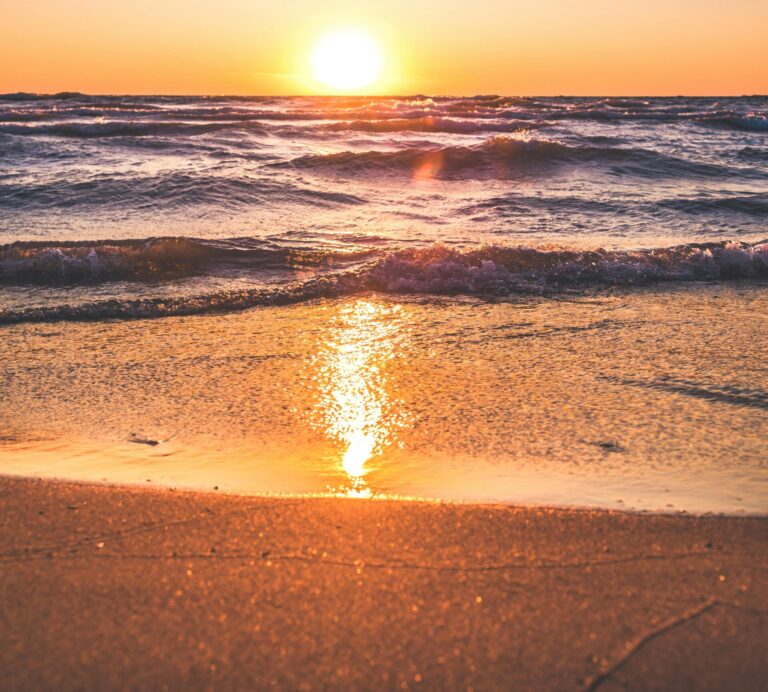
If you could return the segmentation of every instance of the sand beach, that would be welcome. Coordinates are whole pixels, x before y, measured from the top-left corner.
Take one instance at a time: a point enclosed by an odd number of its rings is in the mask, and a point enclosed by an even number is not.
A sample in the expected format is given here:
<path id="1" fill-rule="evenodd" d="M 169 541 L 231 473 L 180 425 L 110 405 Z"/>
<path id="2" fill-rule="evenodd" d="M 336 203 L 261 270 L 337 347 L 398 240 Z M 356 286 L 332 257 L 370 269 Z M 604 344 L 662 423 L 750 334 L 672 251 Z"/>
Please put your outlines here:
<path id="1" fill-rule="evenodd" d="M 4 672 L 3 689 L 335 689 L 614 690 L 762 690 L 768 683 L 765 661 L 768 636 L 768 519 L 647 515 L 600 511 L 342 499 L 279 499 L 4 478 L 0 483 L 0 599 L 0 667 Z"/>

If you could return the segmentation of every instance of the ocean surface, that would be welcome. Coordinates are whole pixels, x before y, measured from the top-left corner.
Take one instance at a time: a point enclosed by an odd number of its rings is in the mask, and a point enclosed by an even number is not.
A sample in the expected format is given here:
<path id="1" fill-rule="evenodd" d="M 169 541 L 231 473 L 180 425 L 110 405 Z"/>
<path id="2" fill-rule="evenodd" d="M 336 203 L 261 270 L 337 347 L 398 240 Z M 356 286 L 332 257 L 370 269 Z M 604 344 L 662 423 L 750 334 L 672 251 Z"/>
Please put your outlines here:
<path id="1" fill-rule="evenodd" d="M 0 388 L 0 472 L 145 481 L 147 458 L 173 438 L 175 469 L 151 474 L 167 483 L 208 487 L 212 469 L 232 478 L 226 450 L 237 447 L 237 475 L 227 488 L 252 492 L 321 492 L 342 486 L 359 494 L 613 506 L 619 494 L 634 508 L 764 512 L 768 457 L 756 439 L 768 439 L 765 308 L 768 273 L 768 97 L 721 98 L 303 97 L 292 98 L 65 95 L 0 95 L 0 325 L 5 375 Z M 302 365 L 271 370 L 246 348 L 230 355 L 216 386 L 203 366 L 183 364 L 187 351 L 211 364 L 241 333 L 249 333 L 254 351 Z M 262 409 L 244 406 L 235 373 L 251 378 L 251 368 L 280 382 L 280 393 L 254 394 Z M 158 333 L 168 341 L 151 372 L 131 370 L 142 360 L 143 337 L 157 346 Z M 307 425 L 291 452 L 265 452 L 269 434 L 297 435 Z M 640 413 L 639 394 L 665 411 L 667 429 Z M 587 409 L 602 426 L 586 435 L 572 427 Z M 498 376 L 525 361 L 520 387 Z M 410 438 L 428 420 L 445 420 L 425 437 Z M 269 469 L 246 480 L 257 459 L 271 458 Z M 423 392 L 398 377 L 415 367 Z M 665 482 L 678 489 L 674 503 L 659 497 Z M 351 391 L 325 386 L 333 379 L 358 383 Z M 604 361 L 573 356 L 588 344 Z M 581 405 L 562 386 L 575 376 Z M 131 324 L 131 337 L 113 354 L 112 345 Z M 555 445 L 518 440 L 521 429 Z M 567 399 L 573 407 L 570 420 L 554 412 Z M 336 363 L 323 343 L 349 355 Z M 603 468 L 612 481 L 601 486 L 594 474 Z M 710 349 L 726 333 L 739 340 Z M 289 458 L 296 477 L 275 461 Z M 546 393 L 525 403 L 530 387 Z M 625 420 L 621 402 L 639 413 Z M 55 451 L 45 463 L 41 440 Z M 166 392 L 154 403 L 147 391 Z M 218 420 L 216 436 L 205 420 Z M 638 357 L 646 370 L 632 373 Z"/>

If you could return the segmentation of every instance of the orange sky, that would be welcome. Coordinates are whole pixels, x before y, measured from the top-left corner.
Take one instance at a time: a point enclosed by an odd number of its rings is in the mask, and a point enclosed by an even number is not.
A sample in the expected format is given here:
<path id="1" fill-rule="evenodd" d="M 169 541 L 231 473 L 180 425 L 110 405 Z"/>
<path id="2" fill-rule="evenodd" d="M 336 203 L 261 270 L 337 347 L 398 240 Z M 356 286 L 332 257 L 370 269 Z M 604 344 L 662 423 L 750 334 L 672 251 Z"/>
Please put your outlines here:
<path id="1" fill-rule="evenodd" d="M 477 94 L 718 94 L 768 93 L 768 2 L 761 0 L 565 0 L 393 0 L 370 2 L 299 0 L 135 0 L 117 3 L 106 0 L 4 0 L 0 30 L 0 92 L 26 91 L 49 92 L 68 90 L 93 93 L 244 94 L 295 94 L 321 91 L 308 77 L 307 59 L 313 44 L 323 32 L 342 26 L 361 27 L 379 39 L 387 58 L 386 76 L 371 92 Z"/>

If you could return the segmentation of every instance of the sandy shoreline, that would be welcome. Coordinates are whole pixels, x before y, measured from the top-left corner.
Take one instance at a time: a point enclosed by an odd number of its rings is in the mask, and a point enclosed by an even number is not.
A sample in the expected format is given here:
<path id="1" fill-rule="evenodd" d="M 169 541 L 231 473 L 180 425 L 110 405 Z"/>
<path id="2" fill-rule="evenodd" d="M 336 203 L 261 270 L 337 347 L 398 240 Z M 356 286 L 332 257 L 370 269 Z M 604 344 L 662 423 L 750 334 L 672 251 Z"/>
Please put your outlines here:
<path id="1" fill-rule="evenodd" d="M 768 518 L 642 515 L 611 512 L 331 499 L 275 499 L 1 478 L 0 493 L 3 521 L 0 527 L 0 664 L 6 689 L 158 688 L 226 689 L 274 686 L 284 689 L 346 688 L 509 689 L 766 689 L 768 627 Z"/>
<path id="2" fill-rule="evenodd" d="M 511 303 L 407 301 L 370 296 L 221 315 L 134 321 L 3 327 L 0 354 L 6 373 L 0 384 L 0 474 L 185 487 L 292 496 L 354 491 L 398 497 L 662 511 L 766 513 L 768 486 L 764 441 L 768 438 L 768 372 L 762 365 L 768 352 L 768 292 L 759 286 L 712 284 Z"/>

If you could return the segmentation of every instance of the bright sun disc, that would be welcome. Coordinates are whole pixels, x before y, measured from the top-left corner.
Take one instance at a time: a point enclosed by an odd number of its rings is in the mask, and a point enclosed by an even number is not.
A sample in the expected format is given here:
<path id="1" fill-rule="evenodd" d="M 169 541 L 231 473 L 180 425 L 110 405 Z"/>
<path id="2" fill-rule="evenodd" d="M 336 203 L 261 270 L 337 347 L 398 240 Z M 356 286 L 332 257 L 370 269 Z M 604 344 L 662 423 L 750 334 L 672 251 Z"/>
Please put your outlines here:
<path id="1" fill-rule="evenodd" d="M 353 29 L 344 29 L 327 34 L 318 42 L 311 56 L 311 67 L 313 76 L 317 81 L 330 88 L 345 91 L 367 87 L 378 80 L 383 70 L 383 57 L 379 45 L 372 37 L 361 31 Z"/>

